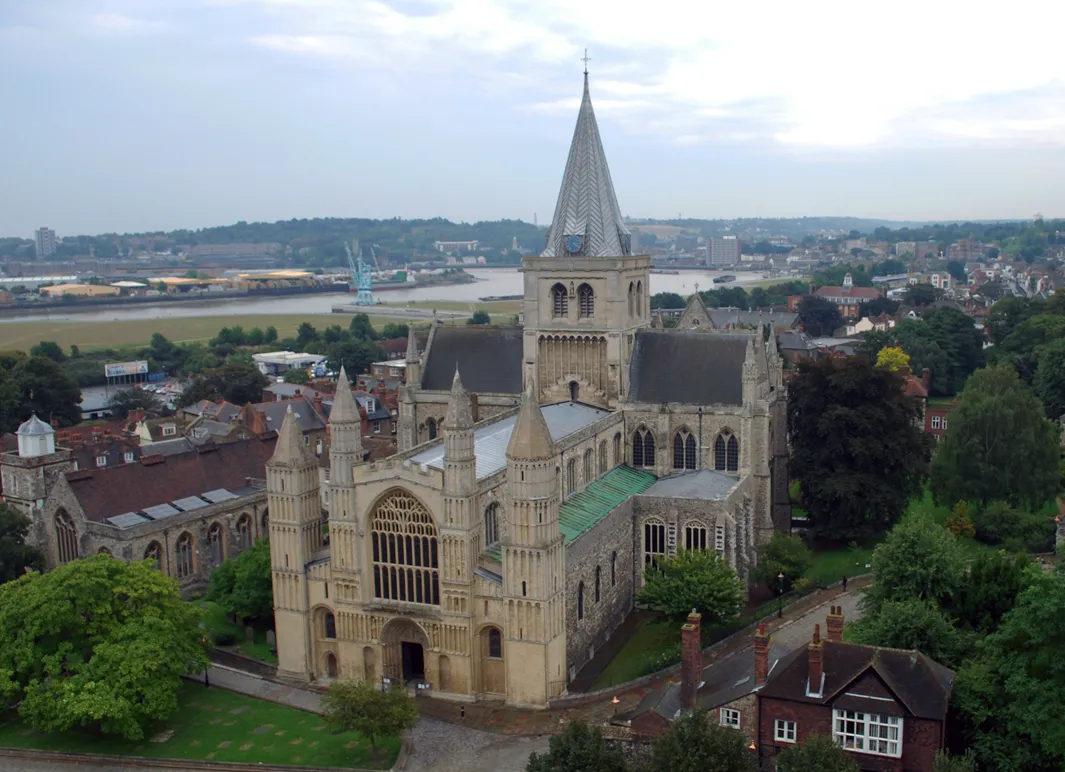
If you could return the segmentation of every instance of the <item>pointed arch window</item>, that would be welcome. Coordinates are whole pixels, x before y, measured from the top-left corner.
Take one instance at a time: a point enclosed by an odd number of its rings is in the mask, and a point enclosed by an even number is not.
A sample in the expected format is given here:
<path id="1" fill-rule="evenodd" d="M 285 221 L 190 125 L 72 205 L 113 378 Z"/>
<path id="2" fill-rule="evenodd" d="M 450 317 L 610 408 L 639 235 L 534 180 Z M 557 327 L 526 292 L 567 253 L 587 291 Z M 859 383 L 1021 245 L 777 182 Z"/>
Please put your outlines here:
<path id="1" fill-rule="evenodd" d="M 432 440 L 436 439 L 438 431 L 437 428 L 437 421 L 433 418 L 428 418 L 426 421 L 426 427 L 428 438 L 428 440 Z"/>
<path id="2" fill-rule="evenodd" d="M 643 316 L 644 299 L 642 281 L 638 281 L 636 288 L 636 316 L 641 317 Z"/>
<path id="3" fill-rule="evenodd" d="M 696 442 L 694 436 L 686 429 L 681 429 L 674 435 L 673 444 L 673 468 L 681 470 L 696 469 Z"/>
<path id="4" fill-rule="evenodd" d="M 583 481 L 583 485 L 586 486 L 595 478 L 594 457 L 594 452 L 592 449 L 588 449 L 584 452 L 583 461 L 583 470 L 584 476 Z"/>
<path id="5" fill-rule="evenodd" d="M 152 561 L 156 569 L 161 569 L 161 557 L 162 551 L 161 546 L 157 541 L 152 541 L 147 546 L 144 553 L 144 559 Z"/>
<path id="6" fill-rule="evenodd" d="M 685 526 L 685 549 L 690 551 L 707 549 L 707 529 L 702 525 L 698 523 L 690 523 Z"/>
<path id="7" fill-rule="evenodd" d="M 664 558 L 666 554 L 666 528 L 663 522 L 655 518 L 651 518 L 644 523 L 644 556 L 645 566 L 656 565 L 659 559 Z"/>
<path id="8" fill-rule="evenodd" d="M 577 615 L 578 621 L 583 620 L 584 614 L 584 582 L 582 581 L 578 584 L 577 605 Z"/>
<path id="9" fill-rule="evenodd" d="M 578 287 L 579 314 L 580 318 L 590 318 L 594 317 L 594 292 L 589 284 L 583 283 Z"/>
<path id="10" fill-rule="evenodd" d="M 65 564 L 78 558 L 78 535 L 73 520 L 65 510 L 59 510 L 55 517 L 55 524 L 57 540 L 57 558 L 59 564 Z"/>
<path id="11" fill-rule="evenodd" d="M 191 534 L 185 532 L 179 536 L 175 546 L 175 552 L 177 568 L 177 577 L 180 579 L 191 577 L 194 572 L 194 543 Z"/>
<path id="12" fill-rule="evenodd" d="M 607 444 L 606 440 L 602 440 L 599 445 L 598 469 L 599 475 L 606 474 L 608 467 Z"/>
<path id="13" fill-rule="evenodd" d="M 499 507 L 498 503 L 492 502 L 486 509 L 484 515 L 484 535 L 485 547 L 487 550 L 499 542 L 498 528 L 498 513 Z"/>
<path id="14" fill-rule="evenodd" d="M 568 316 L 568 296 L 566 288 L 560 283 L 556 283 L 551 289 L 552 301 L 552 315 L 556 318 L 564 318 Z"/>
<path id="15" fill-rule="evenodd" d="M 218 523 L 213 523 L 208 529 L 207 535 L 212 561 L 212 565 L 216 566 L 221 564 L 225 560 L 225 555 L 222 526 Z"/>
<path id="16" fill-rule="evenodd" d="M 336 623 L 334 614 L 330 612 L 326 612 L 323 619 L 324 627 L 324 637 L 327 639 L 336 639 L 337 636 L 336 631 Z"/>
<path id="17" fill-rule="evenodd" d="M 404 491 L 397 490 L 385 496 L 376 506 L 371 519 L 371 547 L 373 567 L 374 596 L 381 599 L 432 605 L 440 605 L 437 530 L 430 513 L 418 500 Z"/>
<path id="18" fill-rule="evenodd" d="M 617 552 L 613 551 L 611 558 L 611 586 L 615 586 L 616 583 Z"/>
<path id="19" fill-rule="evenodd" d="M 577 485 L 577 463 L 576 459 L 570 459 L 567 464 L 567 496 L 571 495 L 576 491 Z"/>
<path id="20" fill-rule="evenodd" d="M 729 430 L 725 430 L 716 437 L 714 445 L 714 467 L 716 471 L 737 472 L 739 467 L 739 441 Z"/>
<path id="21" fill-rule="evenodd" d="M 238 550 L 242 552 L 250 548 L 252 545 L 251 519 L 249 515 L 245 513 L 240 516 L 237 523 L 237 540 Z"/>
<path id="22" fill-rule="evenodd" d="M 599 603 L 601 598 L 601 566 L 596 566 L 595 572 L 594 595 L 594 599 L 596 603 Z"/>
<path id="23" fill-rule="evenodd" d="M 612 466 L 617 466 L 621 464 L 621 433 L 619 432 L 613 436 L 613 449 L 612 458 L 613 462 Z"/>
<path id="24" fill-rule="evenodd" d="M 635 284 L 631 281 L 628 288 L 628 308 L 629 316 L 631 317 L 635 316 Z"/>
<path id="25" fill-rule="evenodd" d="M 633 437 L 632 462 L 634 467 L 653 467 L 655 464 L 655 446 L 653 433 L 645 427 L 640 427 L 635 430 Z"/>

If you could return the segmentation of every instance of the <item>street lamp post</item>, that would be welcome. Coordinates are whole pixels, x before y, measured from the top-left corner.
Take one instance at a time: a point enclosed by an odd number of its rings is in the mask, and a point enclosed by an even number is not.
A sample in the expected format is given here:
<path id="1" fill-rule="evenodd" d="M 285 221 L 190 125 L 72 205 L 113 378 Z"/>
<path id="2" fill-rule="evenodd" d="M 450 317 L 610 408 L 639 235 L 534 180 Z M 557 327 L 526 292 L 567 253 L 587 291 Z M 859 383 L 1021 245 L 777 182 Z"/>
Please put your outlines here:
<path id="1" fill-rule="evenodd" d="M 781 571 L 777 576 L 778 580 L 778 618 L 782 618 L 782 603 L 783 589 L 784 575 Z"/>

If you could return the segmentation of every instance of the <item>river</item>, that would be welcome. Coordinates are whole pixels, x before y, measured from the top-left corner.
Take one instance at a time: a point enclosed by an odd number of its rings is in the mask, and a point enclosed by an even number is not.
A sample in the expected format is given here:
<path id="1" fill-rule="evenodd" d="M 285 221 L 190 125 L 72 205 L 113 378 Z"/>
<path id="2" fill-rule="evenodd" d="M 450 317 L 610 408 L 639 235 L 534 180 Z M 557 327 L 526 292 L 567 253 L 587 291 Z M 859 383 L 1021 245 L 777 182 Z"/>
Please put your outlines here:
<path id="1" fill-rule="evenodd" d="M 330 314 L 333 306 L 354 303 L 354 295 L 347 293 L 323 293 L 277 297 L 257 297 L 135 305 L 127 308 L 112 306 L 89 311 L 71 311 L 61 307 L 38 312 L 29 310 L 16 316 L 0 318 L 0 323 L 50 320 L 91 322 L 106 321 L 124 321 L 213 316 Z M 520 295 L 523 291 L 522 275 L 516 268 L 465 268 L 477 281 L 473 283 L 392 290 L 379 293 L 377 299 L 387 304 L 398 305 L 411 301 L 476 302 L 480 297 Z M 652 274 L 650 278 L 650 293 L 671 292 L 689 295 L 697 282 L 701 289 L 713 288 L 713 278 L 728 273 L 724 271 L 683 271 L 679 274 Z M 736 272 L 736 285 L 748 284 L 762 279 L 762 272 Z"/>

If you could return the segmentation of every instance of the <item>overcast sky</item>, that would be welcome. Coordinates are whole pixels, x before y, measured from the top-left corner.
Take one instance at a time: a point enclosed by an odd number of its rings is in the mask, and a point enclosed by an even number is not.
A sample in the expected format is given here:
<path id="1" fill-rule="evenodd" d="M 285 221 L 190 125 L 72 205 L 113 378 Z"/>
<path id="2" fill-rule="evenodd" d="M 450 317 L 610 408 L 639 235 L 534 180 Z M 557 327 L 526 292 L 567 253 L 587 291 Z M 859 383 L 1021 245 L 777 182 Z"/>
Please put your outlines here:
<path id="1" fill-rule="evenodd" d="M 622 211 L 637 218 L 844 215 L 924 220 L 1065 215 L 1065 3 L 1015 0 L 991 13 L 955 0 L 702 2 L 689 0 L 0 0 L 0 235 L 28 235 L 41 224 L 61 234 L 151 230 L 316 216 L 433 217 L 463 220 L 551 217 L 580 97 L 583 49 L 589 48 L 592 96 Z"/>

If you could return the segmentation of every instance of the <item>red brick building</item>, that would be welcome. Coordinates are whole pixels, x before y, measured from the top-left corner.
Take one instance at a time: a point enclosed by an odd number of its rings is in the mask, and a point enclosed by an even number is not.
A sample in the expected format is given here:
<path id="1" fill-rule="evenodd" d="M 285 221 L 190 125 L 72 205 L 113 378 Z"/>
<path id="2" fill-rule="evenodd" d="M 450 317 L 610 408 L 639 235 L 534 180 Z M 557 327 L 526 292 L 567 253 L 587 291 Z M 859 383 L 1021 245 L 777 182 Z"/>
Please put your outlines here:
<path id="1" fill-rule="evenodd" d="M 826 621 L 827 641 L 820 638 L 820 625 L 816 626 L 810 644 L 783 657 L 770 671 L 765 685 L 757 692 L 758 728 L 755 742 L 761 759 L 770 765 L 779 753 L 815 734 L 827 734 L 849 751 L 863 772 L 932 772 L 936 751 L 944 747 L 948 706 L 955 674 L 919 652 L 890 649 L 845 643 L 842 639 L 844 618 L 838 606 L 833 608 Z"/>
<path id="2" fill-rule="evenodd" d="M 823 286 L 812 290 L 812 294 L 835 303 L 845 320 L 860 318 L 862 305 L 881 296 L 876 288 L 854 286 L 851 274 L 847 273 L 842 286 Z M 788 298 L 788 311 L 797 311 L 803 296 L 794 296 Z"/>
<path id="3" fill-rule="evenodd" d="M 929 400 L 925 413 L 924 432 L 934 438 L 937 442 L 941 440 L 949 425 L 949 417 L 956 405 L 955 400 Z"/>

